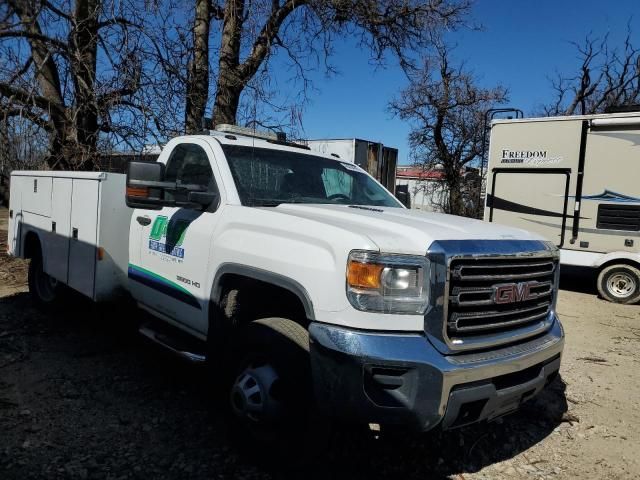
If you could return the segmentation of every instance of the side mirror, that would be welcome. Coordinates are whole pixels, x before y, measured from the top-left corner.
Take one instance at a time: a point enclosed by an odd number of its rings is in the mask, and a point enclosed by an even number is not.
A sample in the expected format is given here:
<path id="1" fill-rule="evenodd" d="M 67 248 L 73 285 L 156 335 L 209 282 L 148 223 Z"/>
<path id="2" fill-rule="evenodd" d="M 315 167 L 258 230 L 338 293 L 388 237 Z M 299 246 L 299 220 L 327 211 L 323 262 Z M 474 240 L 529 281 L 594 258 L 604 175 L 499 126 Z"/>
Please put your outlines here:
<path id="1" fill-rule="evenodd" d="M 214 203 L 217 203 L 219 199 L 219 194 L 211 192 L 204 192 L 192 191 L 188 193 L 188 201 L 194 204 L 198 205 L 203 209 L 205 209 Z"/>
<path id="2" fill-rule="evenodd" d="M 141 161 L 130 161 L 127 168 L 126 199 L 126 203 L 128 207 L 155 210 L 161 209 L 163 205 L 164 189 L 175 185 L 173 184 L 164 182 L 165 169 L 165 165 L 157 162 Z"/>

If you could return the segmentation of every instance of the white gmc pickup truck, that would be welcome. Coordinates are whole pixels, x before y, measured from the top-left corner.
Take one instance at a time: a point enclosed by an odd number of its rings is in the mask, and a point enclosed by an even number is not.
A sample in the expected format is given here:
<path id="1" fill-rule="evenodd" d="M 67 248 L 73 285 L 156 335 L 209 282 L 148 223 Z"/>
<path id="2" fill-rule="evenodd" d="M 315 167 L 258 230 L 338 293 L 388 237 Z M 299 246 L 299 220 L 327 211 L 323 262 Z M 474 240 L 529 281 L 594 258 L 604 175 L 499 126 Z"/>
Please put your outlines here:
<path id="1" fill-rule="evenodd" d="M 565 335 L 556 313 L 558 278 L 558 251 L 552 244 L 524 231 L 464 218 L 408 210 L 359 166 L 282 141 L 216 131 L 209 134 L 175 138 L 166 145 L 157 162 L 130 162 L 127 175 L 97 172 L 91 173 L 18 171 L 12 174 L 10 201 L 9 254 L 30 259 L 29 285 L 35 301 L 45 306 L 57 301 L 66 288 L 102 302 L 125 292 L 158 320 L 140 327 L 143 334 L 188 359 L 208 362 L 213 381 L 226 386 L 230 416 L 248 441 L 278 449 L 319 418 L 331 417 L 366 424 L 399 425 L 423 432 L 437 427 L 447 429 L 496 418 L 516 409 L 551 382 L 559 370 Z"/>

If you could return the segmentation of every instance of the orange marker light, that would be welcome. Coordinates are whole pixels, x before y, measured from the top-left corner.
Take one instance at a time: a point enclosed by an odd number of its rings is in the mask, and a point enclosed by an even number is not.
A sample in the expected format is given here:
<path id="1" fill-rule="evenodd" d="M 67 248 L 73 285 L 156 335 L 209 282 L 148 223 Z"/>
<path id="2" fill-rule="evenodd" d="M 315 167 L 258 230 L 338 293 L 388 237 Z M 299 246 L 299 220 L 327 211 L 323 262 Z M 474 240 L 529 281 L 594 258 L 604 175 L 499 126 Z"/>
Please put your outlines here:
<path id="1" fill-rule="evenodd" d="M 149 195 L 149 189 L 145 187 L 135 187 L 127 186 L 126 191 L 126 195 L 132 197 L 140 197 L 147 198 Z"/>
<path id="2" fill-rule="evenodd" d="M 98 261 L 102 261 L 104 259 L 105 253 L 104 248 L 102 247 L 98 247 L 97 252 L 97 259 Z"/>
<path id="3" fill-rule="evenodd" d="M 347 280 L 350 287 L 360 288 L 375 289 L 380 288 L 380 275 L 385 266 L 382 265 L 352 261 L 349 260 L 347 272 Z"/>

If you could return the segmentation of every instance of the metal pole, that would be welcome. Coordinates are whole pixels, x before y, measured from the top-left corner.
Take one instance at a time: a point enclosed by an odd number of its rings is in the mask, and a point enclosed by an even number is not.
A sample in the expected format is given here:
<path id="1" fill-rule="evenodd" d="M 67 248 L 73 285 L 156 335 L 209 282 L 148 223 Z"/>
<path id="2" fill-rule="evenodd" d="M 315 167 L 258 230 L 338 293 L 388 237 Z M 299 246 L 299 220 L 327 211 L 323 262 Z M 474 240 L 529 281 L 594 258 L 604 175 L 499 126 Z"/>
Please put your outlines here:
<path id="1" fill-rule="evenodd" d="M 486 160 L 486 151 L 488 127 L 487 123 L 489 122 L 489 116 L 492 121 L 497 114 L 506 113 L 514 113 L 517 118 L 524 118 L 523 111 L 520 109 L 507 107 L 505 108 L 492 108 L 487 110 L 484 115 L 483 122 L 483 139 L 480 172 L 480 186 L 478 194 L 478 208 L 480 208 L 482 197 L 482 184 L 484 176 L 484 169 Z"/>

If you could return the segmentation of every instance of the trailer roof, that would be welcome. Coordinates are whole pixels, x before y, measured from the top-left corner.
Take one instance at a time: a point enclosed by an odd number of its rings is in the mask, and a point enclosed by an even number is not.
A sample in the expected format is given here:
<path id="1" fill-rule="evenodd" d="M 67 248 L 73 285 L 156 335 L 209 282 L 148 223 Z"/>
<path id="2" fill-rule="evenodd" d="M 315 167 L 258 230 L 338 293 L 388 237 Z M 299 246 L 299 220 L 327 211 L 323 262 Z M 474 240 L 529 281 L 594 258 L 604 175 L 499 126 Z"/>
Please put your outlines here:
<path id="1" fill-rule="evenodd" d="M 496 119 L 491 122 L 492 125 L 497 124 L 522 123 L 535 122 L 564 121 L 576 121 L 596 119 L 630 118 L 637 118 L 640 122 L 640 112 L 626 112 L 622 113 L 607 113 L 584 115 L 558 116 L 552 117 L 536 117 L 516 119 Z"/>

